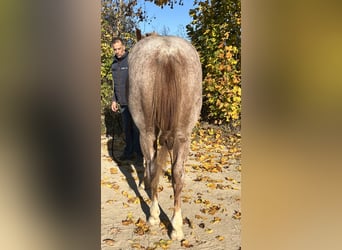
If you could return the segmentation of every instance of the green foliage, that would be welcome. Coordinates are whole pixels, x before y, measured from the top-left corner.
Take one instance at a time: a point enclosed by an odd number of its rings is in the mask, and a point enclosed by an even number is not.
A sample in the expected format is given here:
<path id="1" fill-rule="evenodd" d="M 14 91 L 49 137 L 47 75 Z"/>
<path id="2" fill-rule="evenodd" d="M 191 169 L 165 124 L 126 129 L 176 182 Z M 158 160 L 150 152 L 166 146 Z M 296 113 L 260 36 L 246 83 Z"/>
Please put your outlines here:
<path id="1" fill-rule="evenodd" d="M 103 110 L 111 106 L 113 91 L 112 85 L 106 84 L 101 84 L 101 107 L 103 107 Z"/>
<path id="2" fill-rule="evenodd" d="M 182 6 L 183 4 L 184 6 L 183 0 L 177 0 L 179 1 L 175 0 L 146 0 L 144 1 L 152 2 L 156 5 L 161 7 L 162 8 L 166 5 L 170 6 L 171 9 L 173 9 L 173 6 L 177 4 L 177 3 Z"/>
<path id="3" fill-rule="evenodd" d="M 241 31 L 241 11 L 240 0 L 229 0 L 223 1 L 215 0 L 195 1 L 196 8 L 189 11 L 193 21 L 187 27 L 188 36 L 190 37 L 193 44 L 199 52 L 203 70 L 203 91 L 204 97 L 203 101 L 202 117 L 204 120 L 211 121 L 218 124 L 224 123 L 239 124 L 241 115 L 241 74 L 240 70 L 241 66 L 241 41 L 240 37 Z"/>

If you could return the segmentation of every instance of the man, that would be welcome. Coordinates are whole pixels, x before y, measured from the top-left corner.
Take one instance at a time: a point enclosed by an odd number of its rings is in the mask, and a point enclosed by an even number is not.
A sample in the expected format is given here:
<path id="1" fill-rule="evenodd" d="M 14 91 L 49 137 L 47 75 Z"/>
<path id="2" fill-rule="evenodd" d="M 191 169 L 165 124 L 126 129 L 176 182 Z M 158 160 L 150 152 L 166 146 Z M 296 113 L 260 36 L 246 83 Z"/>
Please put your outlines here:
<path id="1" fill-rule="evenodd" d="M 139 132 L 136 126 L 133 121 L 131 114 L 128 107 L 127 93 L 128 83 L 128 53 L 125 48 L 125 46 L 122 39 L 118 38 L 114 38 L 112 42 L 112 47 L 114 51 L 114 59 L 111 67 L 112 71 L 113 81 L 113 88 L 114 90 L 111 107 L 114 112 L 120 111 L 122 116 L 123 126 L 125 137 L 126 146 L 125 146 L 123 154 L 119 158 L 120 162 L 121 161 L 133 160 L 135 156 L 139 158 L 142 158 L 139 139 Z"/>

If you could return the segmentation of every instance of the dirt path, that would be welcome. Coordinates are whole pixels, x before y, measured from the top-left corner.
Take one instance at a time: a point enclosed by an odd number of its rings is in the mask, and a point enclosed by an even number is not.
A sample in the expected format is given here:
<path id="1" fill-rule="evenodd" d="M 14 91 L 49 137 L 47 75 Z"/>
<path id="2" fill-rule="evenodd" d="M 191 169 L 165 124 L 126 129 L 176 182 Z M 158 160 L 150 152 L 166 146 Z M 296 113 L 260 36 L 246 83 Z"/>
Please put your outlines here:
<path id="1" fill-rule="evenodd" d="M 185 184 L 182 194 L 183 227 L 185 240 L 181 242 L 171 240 L 168 234 L 173 205 L 173 193 L 170 178 L 170 168 L 160 180 L 160 192 L 161 222 L 159 226 L 150 227 L 146 222 L 148 218 L 150 201 L 145 190 L 138 187 L 139 181 L 143 175 L 143 166 L 137 163 L 118 165 L 110 155 L 112 141 L 101 137 L 101 153 L 102 157 L 101 166 L 101 250 L 120 249 L 168 249 L 175 250 L 188 248 L 195 249 L 206 249 L 239 250 L 241 243 L 240 205 L 241 187 L 241 169 L 239 157 L 234 157 L 234 152 L 239 151 L 236 144 L 234 150 L 227 145 L 219 144 L 210 145 L 202 142 L 193 144 L 189 159 L 186 165 Z M 123 145 L 122 139 L 114 138 L 114 156 L 118 156 Z"/>

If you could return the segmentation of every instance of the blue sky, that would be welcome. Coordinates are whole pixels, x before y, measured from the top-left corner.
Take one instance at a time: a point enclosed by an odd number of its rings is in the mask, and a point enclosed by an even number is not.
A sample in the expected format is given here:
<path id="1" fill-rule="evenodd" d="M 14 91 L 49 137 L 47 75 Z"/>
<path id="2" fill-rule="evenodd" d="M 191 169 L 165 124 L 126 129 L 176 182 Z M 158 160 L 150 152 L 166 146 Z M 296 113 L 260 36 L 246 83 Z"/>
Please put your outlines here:
<path id="1" fill-rule="evenodd" d="M 139 27 L 142 31 L 142 33 L 148 33 L 154 31 L 161 33 L 165 30 L 164 27 L 168 30 L 167 35 L 186 36 L 186 28 L 185 30 L 186 25 L 190 23 L 192 20 L 189 15 L 189 10 L 194 8 L 193 5 L 193 1 L 183 0 L 184 6 L 177 5 L 179 4 L 174 5 L 173 10 L 168 6 L 164 6 L 163 9 L 150 2 L 144 2 L 144 0 L 140 0 L 138 4 L 147 12 L 147 14 L 152 20 L 150 24 L 146 22 L 139 24 Z"/>

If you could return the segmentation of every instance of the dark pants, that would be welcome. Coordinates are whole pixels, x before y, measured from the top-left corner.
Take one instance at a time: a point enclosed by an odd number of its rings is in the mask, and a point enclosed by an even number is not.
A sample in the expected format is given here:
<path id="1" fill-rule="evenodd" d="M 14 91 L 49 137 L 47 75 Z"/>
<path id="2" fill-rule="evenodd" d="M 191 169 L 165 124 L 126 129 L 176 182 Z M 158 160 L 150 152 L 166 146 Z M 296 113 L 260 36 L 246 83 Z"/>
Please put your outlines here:
<path id="1" fill-rule="evenodd" d="M 125 134 L 125 138 L 126 144 L 123 155 L 124 154 L 126 156 L 130 156 L 135 152 L 138 156 L 142 156 L 141 147 L 140 149 L 139 131 L 135 124 L 133 120 L 130 112 L 127 105 L 123 105 L 122 107 L 121 105 L 121 112 L 123 124 L 123 130 Z"/>

